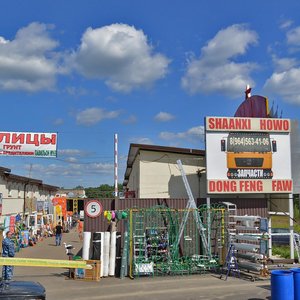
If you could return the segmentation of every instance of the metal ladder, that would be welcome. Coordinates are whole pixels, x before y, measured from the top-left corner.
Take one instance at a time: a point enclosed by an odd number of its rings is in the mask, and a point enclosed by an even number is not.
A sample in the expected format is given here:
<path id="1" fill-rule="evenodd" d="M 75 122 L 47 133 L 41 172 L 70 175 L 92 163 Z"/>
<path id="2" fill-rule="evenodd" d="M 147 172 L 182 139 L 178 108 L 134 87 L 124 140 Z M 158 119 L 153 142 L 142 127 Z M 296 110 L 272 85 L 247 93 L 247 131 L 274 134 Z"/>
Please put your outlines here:
<path id="1" fill-rule="evenodd" d="M 227 230 L 229 234 L 229 242 L 230 244 L 233 240 L 236 234 L 236 222 L 235 217 L 237 214 L 237 205 L 230 202 L 222 202 L 222 203 L 226 208 L 226 209 L 228 212 L 228 225 Z"/>
<path id="2" fill-rule="evenodd" d="M 176 240 L 174 244 L 174 248 L 172 249 L 177 249 L 179 245 L 184 229 L 188 219 L 189 212 L 192 208 L 193 212 L 193 215 L 196 222 L 197 228 L 201 237 L 204 248 L 204 253 L 205 253 L 209 256 L 211 256 L 210 246 L 209 248 L 208 244 L 208 240 L 206 236 L 206 230 L 203 224 L 199 214 L 197 210 L 197 207 L 191 190 L 188 182 L 182 165 L 181 160 L 177 160 L 177 164 L 181 173 L 182 178 L 189 198 L 185 211 L 181 224 L 180 223 L 179 233 Z"/>
<path id="3" fill-rule="evenodd" d="M 144 216 L 142 211 L 139 211 L 134 213 L 134 224 L 135 226 L 133 236 L 133 256 L 134 274 L 136 275 L 140 275 L 141 266 L 147 261 L 147 251 L 146 236 L 144 226 Z"/>
<path id="4" fill-rule="evenodd" d="M 299 234 L 295 233 L 294 232 L 293 239 L 294 247 L 296 251 L 298 258 L 298 262 L 300 259 L 300 255 L 299 257 L 300 249 L 300 238 Z"/>
<path id="5" fill-rule="evenodd" d="M 239 278 L 240 276 L 240 272 L 238 266 L 236 255 L 236 251 L 234 245 L 232 244 L 230 244 L 229 249 L 227 254 L 225 263 L 222 272 L 225 268 L 226 272 L 226 276 L 225 280 L 227 280 L 228 276 L 230 276 L 230 272 L 231 272 L 236 276 L 237 274 Z M 221 272 L 220 279 L 221 279 L 223 274 Z"/>

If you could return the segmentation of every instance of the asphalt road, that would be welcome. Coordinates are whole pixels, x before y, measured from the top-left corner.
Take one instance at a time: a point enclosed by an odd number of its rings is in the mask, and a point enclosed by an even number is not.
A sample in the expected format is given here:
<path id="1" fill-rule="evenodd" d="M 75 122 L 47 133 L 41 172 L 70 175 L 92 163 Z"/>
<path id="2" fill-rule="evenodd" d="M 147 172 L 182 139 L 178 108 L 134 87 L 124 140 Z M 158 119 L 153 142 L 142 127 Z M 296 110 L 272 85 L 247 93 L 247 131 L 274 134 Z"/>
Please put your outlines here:
<path id="1" fill-rule="evenodd" d="M 260 280 L 253 282 L 246 278 L 238 279 L 240 278 L 229 277 L 226 281 L 215 274 L 194 275 L 188 276 L 142 277 L 132 280 L 128 278 L 122 279 L 109 277 L 103 278 L 98 282 L 94 281 L 83 281 L 68 279 L 68 270 L 59 268 L 21 267 L 15 267 L 14 280 L 27 280 L 40 282 L 46 289 L 47 300 L 107 299 L 111 300 L 116 299 L 131 299 L 137 300 L 141 299 L 162 300 L 186 300 L 207 299 L 254 300 L 271 299 L 270 280 Z M 68 259 L 65 252 L 64 246 L 56 247 L 54 238 L 47 238 L 40 242 L 35 246 L 26 248 L 17 253 L 16 257 L 33 258 Z M 64 234 L 62 240 L 75 246 L 75 253 L 81 249 L 82 245 L 75 231 Z"/>

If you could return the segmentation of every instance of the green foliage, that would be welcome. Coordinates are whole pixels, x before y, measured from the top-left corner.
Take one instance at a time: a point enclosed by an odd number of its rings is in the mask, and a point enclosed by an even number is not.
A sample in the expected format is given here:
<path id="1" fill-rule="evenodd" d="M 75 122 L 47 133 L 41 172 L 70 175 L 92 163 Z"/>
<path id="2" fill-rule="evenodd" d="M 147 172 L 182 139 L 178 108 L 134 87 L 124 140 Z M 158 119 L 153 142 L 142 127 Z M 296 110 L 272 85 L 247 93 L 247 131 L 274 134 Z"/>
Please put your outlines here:
<path id="1" fill-rule="evenodd" d="M 276 216 L 272 216 L 272 228 L 289 228 L 289 217 L 288 215 L 284 216 L 278 216 L 274 215 Z M 294 230 L 299 233 L 300 233 L 300 214 L 299 199 L 296 194 L 295 196 L 294 194 Z"/>
<path id="2" fill-rule="evenodd" d="M 290 247 L 288 246 L 275 246 L 273 247 L 272 248 L 272 255 L 277 255 L 283 258 L 288 259 L 290 258 Z M 297 257 L 297 253 L 295 251 L 295 257 Z"/>
<path id="3" fill-rule="evenodd" d="M 299 221 L 300 219 L 300 215 L 299 202 L 298 205 L 294 205 L 294 219 Z"/>
<path id="4" fill-rule="evenodd" d="M 114 198 L 114 186 L 108 185 L 109 184 L 104 184 L 97 187 L 90 187 L 85 189 L 85 191 L 87 198 Z M 123 192 L 123 188 L 122 184 L 119 184 L 118 186 L 118 190 Z"/>
<path id="5" fill-rule="evenodd" d="M 274 215 L 276 216 L 272 216 L 272 228 L 289 228 L 289 216 L 278 216 Z"/>
<path id="6" fill-rule="evenodd" d="M 79 185 L 74 188 L 76 189 L 84 189 L 84 187 Z"/>

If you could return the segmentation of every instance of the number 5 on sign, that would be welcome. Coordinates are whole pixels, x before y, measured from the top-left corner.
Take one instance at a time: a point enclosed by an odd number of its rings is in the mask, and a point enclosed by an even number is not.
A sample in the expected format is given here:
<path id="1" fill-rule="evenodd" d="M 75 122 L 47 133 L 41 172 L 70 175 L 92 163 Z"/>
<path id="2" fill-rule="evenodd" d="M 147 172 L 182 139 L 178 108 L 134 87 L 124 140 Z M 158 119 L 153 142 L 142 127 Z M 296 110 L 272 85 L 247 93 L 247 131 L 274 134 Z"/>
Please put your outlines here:
<path id="1" fill-rule="evenodd" d="M 88 216 L 94 218 L 100 216 L 103 210 L 102 204 L 97 200 L 91 200 L 89 201 L 88 201 L 85 207 L 85 212 L 87 215 Z"/>

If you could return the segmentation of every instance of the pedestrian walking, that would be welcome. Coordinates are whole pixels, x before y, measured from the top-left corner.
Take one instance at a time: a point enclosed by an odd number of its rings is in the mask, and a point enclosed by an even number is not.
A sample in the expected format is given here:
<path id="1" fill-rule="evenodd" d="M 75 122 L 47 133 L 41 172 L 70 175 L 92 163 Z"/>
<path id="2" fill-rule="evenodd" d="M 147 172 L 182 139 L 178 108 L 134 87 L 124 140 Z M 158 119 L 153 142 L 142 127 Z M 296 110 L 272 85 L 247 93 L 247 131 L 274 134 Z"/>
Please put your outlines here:
<path id="1" fill-rule="evenodd" d="M 79 238 L 82 242 L 83 238 L 83 224 L 81 220 L 78 220 L 77 230 L 78 232 Z"/>
<path id="2" fill-rule="evenodd" d="M 58 222 L 58 224 L 55 228 L 55 234 L 56 246 L 60 246 L 61 244 L 62 237 L 63 227 L 61 226 L 61 222 Z"/>
<path id="3" fill-rule="evenodd" d="M 6 231 L 6 236 L 2 242 L 2 257 L 14 257 L 15 255 L 15 246 L 13 240 L 11 239 L 12 235 L 12 232 L 8 231 L 7 233 Z M 9 281 L 7 280 L 12 280 L 13 274 L 13 266 L 8 266 L 4 265 L 2 271 L 2 280 Z"/>

